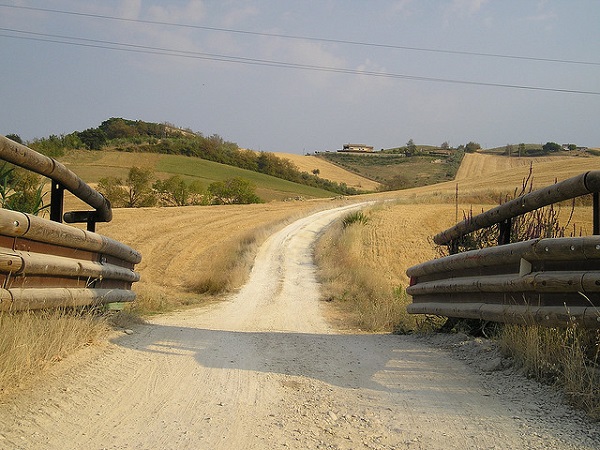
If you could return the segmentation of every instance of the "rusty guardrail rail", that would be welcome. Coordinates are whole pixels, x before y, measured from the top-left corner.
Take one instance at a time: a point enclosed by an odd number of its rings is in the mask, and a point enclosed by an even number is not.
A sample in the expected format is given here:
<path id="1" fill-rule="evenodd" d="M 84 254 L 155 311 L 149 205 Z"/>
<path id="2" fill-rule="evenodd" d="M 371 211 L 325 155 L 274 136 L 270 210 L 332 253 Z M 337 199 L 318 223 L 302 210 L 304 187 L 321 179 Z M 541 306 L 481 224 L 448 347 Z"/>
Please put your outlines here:
<path id="1" fill-rule="evenodd" d="M 498 224 L 500 229 L 498 246 L 459 253 L 422 263 L 406 270 L 412 282 L 407 291 L 413 298 L 413 303 L 407 307 L 409 313 L 433 314 L 455 318 L 469 318 L 499 322 L 531 324 L 536 323 L 548 326 L 564 326 L 575 321 L 589 328 L 600 328 L 600 183 L 600 171 L 590 171 L 545 188 L 534 191 L 476 216 L 465 220 L 435 236 L 434 242 L 440 245 L 449 244 L 452 249 L 457 249 L 459 239 L 469 233 Z M 509 244 L 512 218 L 551 204 L 593 193 L 593 236 L 573 238 L 545 238 Z"/>
<path id="2" fill-rule="evenodd" d="M 112 218 L 112 210 L 108 201 L 62 164 L 25 146 L 0 136 L 0 159 L 43 175 L 52 180 L 50 220 L 19 212 L 0 209 L 0 310 L 18 310 L 90 305 L 133 301 L 136 295 L 131 289 L 132 283 L 139 280 L 139 274 L 134 271 L 135 264 L 141 262 L 141 255 L 135 250 L 122 243 L 94 232 L 96 222 L 109 222 Z M 95 209 L 91 211 L 64 212 L 64 189 L 69 191 Z M 63 224 L 62 219 L 69 223 L 82 222 L 87 223 L 87 230 Z"/>

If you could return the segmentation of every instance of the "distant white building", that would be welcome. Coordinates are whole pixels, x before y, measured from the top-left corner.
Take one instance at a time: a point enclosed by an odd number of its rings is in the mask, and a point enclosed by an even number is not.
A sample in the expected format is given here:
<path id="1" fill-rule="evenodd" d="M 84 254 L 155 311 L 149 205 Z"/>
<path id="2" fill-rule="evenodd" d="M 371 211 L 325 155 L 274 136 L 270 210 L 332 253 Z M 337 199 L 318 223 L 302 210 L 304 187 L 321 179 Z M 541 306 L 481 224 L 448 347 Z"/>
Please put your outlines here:
<path id="1" fill-rule="evenodd" d="M 342 150 L 338 150 L 338 152 L 373 152 L 374 150 L 373 146 L 369 146 L 364 144 L 344 144 Z"/>

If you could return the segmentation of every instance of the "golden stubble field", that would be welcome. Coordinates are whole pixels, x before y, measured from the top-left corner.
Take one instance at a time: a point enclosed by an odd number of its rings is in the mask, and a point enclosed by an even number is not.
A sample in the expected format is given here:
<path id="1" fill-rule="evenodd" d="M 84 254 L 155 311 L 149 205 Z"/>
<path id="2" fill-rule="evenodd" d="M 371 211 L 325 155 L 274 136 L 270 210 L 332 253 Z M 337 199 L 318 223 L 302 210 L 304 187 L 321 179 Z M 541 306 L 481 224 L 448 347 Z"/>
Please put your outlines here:
<path id="1" fill-rule="evenodd" d="M 521 164 L 499 170 L 505 158 L 486 155 L 471 154 L 466 156 L 464 163 L 466 168 L 458 181 L 403 191 L 366 195 L 343 199 L 269 203 L 253 205 L 168 208 L 120 209 L 114 210 L 114 220 L 108 224 L 98 224 L 98 232 L 121 241 L 139 250 L 143 256 L 143 261 L 137 268 L 143 277 L 137 288 L 161 290 L 165 295 L 187 296 L 196 281 L 212 270 L 220 259 L 238 256 L 239 243 L 250 240 L 258 244 L 272 231 L 299 217 L 343 203 L 377 199 L 383 202 L 369 211 L 370 222 L 362 230 L 363 247 L 361 252 L 365 265 L 383 274 L 390 284 L 406 286 L 408 281 L 405 272 L 408 267 L 436 256 L 436 251 L 431 241 L 432 236 L 455 223 L 456 212 L 455 197 L 457 184 L 459 188 L 458 218 L 462 219 L 463 212 L 472 209 L 477 213 L 496 204 L 490 200 L 500 193 L 512 193 L 529 171 L 529 165 L 526 160 Z M 552 158 L 548 160 L 534 162 L 534 186 L 539 187 L 579 174 L 587 170 L 600 169 L 600 158 Z M 589 232 L 591 228 L 591 211 L 587 208 L 579 208 L 574 221 Z M 480 198 L 489 199 L 484 204 L 472 202 Z"/>
<path id="2" fill-rule="evenodd" d="M 322 158 L 311 155 L 302 155 L 283 153 L 277 153 L 277 156 L 289 160 L 297 166 L 300 171 L 311 173 L 318 168 L 320 177 L 339 183 L 346 183 L 347 186 L 355 188 L 359 190 L 368 191 L 375 191 L 381 186 L 380 183 L 370 180 L 361 176 L 350 172 L 337 166 Z"/>

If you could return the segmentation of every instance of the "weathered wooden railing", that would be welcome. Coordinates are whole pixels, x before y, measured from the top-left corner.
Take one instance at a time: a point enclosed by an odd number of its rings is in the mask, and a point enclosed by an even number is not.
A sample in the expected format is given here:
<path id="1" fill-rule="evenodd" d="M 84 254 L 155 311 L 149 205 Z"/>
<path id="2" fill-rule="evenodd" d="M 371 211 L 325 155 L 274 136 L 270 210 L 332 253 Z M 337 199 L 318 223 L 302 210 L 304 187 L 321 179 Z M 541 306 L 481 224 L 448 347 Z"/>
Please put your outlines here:
<path id="1" fill-rule="evenodd" d="M 139 280 L 139 274 L 134 271 L 134 266 L 141 261 L 141 254 L 124 244 L 94 232 L 96 222 L 109 222 L 112 218 L 112 211 L 109 202 L 63 165 L 22 145 L 0 136 L 0 159 L 41 174 L 52 180 L 50 220 L 0 208 L 0 310 L 17 310 L 89 305 L 134 301 L 135 295 L 131 289 L 132 283 Z M 65 190 L 69 191 L 95 209 L 90 211 L 63 212 Z M 66 222 L 87 222 L 87 230 L 63 224 L 63 217 Z"/>
<path id="2" fill-rule="evenodd" d="M 600 205 L 598 192 L 600 192 L 600 171 L 590 171 L 548 187 L 534 191 L 460 223 L 434 237 L 434 243 L 456 249 L 458 240 L 469 233 L 498 224 L 500 229 L 498 246 L 459 253 L 422 263 L 406 270 L 412 282 L 407 290 L 414 302 L 408 306 L 408 312 L 439 315 L 454 318 L 468 318 L 510 323 L 539 324 L 550 326 L 563 326 L 575 322 L 590 328 L 600 328 Z M 512 218 L 554 203 L 585 195 L 593 193 L 593 236 L 570 238 L 545 238 L 509 244 Z"/>

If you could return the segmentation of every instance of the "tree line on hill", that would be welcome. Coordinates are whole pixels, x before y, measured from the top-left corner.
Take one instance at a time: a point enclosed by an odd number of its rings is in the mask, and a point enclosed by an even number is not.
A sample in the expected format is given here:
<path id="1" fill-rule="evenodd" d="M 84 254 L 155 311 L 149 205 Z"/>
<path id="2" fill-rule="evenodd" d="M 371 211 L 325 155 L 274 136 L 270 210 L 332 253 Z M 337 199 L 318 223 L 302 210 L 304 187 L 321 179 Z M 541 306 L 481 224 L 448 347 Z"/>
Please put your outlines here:
<path id="1" fill-rule="evenodd" d="M 98 189 L 110 202 L 113 207 L 128 207 L 173 206 L 262 203 L 263 201 L 255 194 L 255 187 L 250 181 L 237 177 L 211 183 L 206 189 L 200 182 L 187 183 L 178 174 L 165 180 L 156 180 L 152 170 L 137 167 L 133 167 L 129 170 L 127 178 L 123 180 L 115 177 L 106 177 L 99 180 Z"/>
<path id="2" fill-rule="evenodd" d="M 167 124 L 150 123 L 138 120 L 134 121 L 121 118 L 110 118 L 97 127 L 58 136 L 52 135 L 46 138 L 36 139 L 26 144 L 31 148 L 47 156 L 56 157 L 62 156 L 66 150 L 75 149 L 102 150 L 107 149 L 128 152 L 141 152 L 191 156 L 257 172 L 301 184 L 322 189 L 339 194 L 346 195 L 358 195 L 359 191 L 346 185 L 321 178 L 315 173 L 301 172 L 291 161 L 278 157 L 272 153 L 240 149 L 236 143 L 226 141 L 217 134 L 207 136 Z M 9 138 L 20 141 L 19 135 L 10 135 Z"/>

